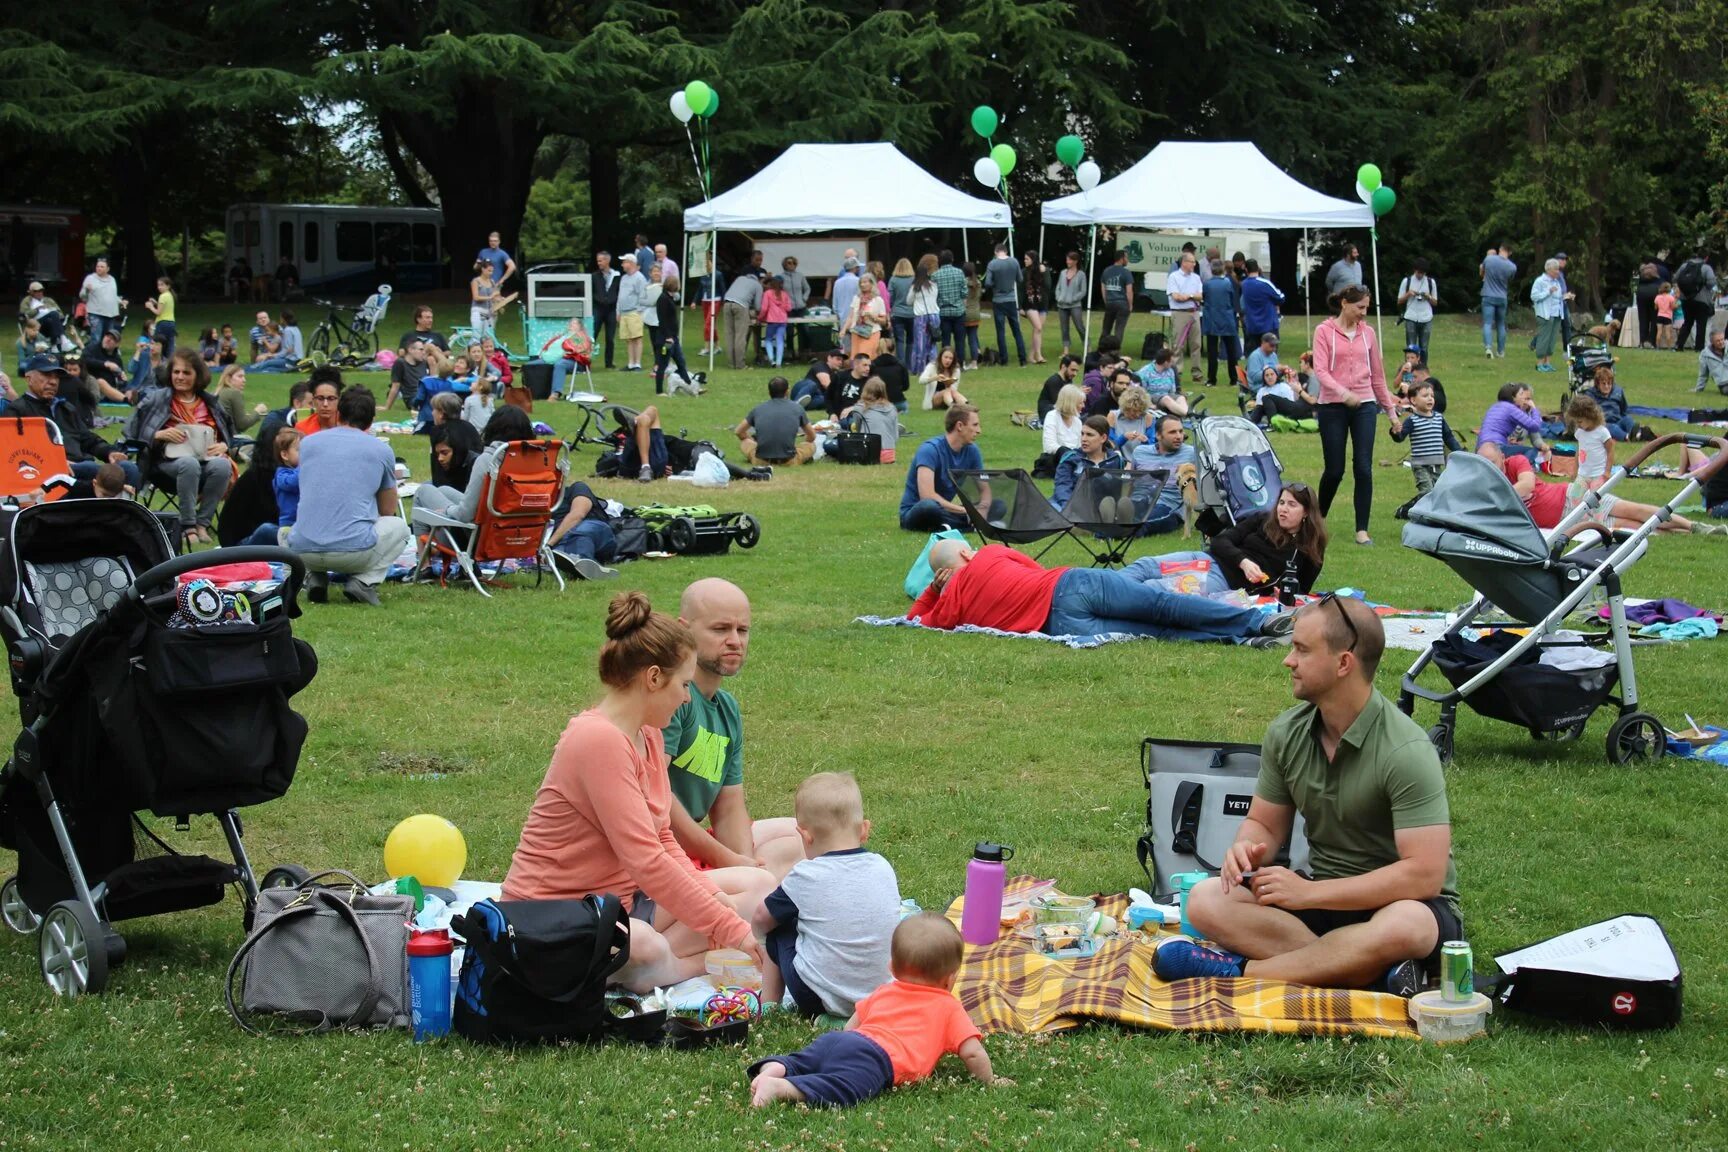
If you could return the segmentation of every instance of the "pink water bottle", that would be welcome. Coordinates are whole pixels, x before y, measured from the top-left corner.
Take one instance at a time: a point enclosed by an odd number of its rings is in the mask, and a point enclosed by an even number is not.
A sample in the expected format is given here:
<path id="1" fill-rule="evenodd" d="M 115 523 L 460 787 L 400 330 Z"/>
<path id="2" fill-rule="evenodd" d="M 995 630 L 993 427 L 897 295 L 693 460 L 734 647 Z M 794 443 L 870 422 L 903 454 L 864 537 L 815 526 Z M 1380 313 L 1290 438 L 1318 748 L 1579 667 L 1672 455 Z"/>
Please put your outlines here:
<path id="1" fill-rule="evenodd" d="M 999 938 L 1006 876 L 1005 861 L 1013 857 L 1013 847 L 989 842 L 978 842 L 967 866 L 961 932 L 964 941 L 970 944 L 981 945 L 993 943 Z"/>

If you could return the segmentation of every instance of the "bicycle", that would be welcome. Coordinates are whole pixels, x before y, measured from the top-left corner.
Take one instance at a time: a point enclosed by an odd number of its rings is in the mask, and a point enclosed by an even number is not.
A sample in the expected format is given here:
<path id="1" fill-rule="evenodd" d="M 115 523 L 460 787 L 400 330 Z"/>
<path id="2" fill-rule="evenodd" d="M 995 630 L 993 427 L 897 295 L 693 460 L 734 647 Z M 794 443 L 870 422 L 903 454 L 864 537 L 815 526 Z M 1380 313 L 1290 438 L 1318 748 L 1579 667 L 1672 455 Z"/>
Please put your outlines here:
<path id="1" fill-rule="evenodd" d="M 346 309 L 327 300 L 314 301 L 329 310 L 307 342 L 308 359 L 322 356 L 326 362 L 334 362 L 348 366 L 368 362 L 376 358 L 379 348 L 377 330 L 387 312 L 391 291 L 390 285 L 381 285 L 376 293 L 357 309 Z"/>

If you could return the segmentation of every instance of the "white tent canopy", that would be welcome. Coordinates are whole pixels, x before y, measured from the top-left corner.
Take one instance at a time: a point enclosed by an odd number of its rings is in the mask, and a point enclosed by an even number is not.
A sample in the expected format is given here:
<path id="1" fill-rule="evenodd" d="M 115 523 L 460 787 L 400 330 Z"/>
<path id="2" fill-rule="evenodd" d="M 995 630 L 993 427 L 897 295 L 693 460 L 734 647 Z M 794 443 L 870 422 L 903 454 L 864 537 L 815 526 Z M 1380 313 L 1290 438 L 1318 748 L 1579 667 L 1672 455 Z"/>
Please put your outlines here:
<path id="1" fill-rule="evenodd" d="M 1011 216 L 1005 203 L 972 197 L 930 175 L 888 142 L 852 144 L 795 144 L 746 182 L 704 203 L 687 209 L 683 217 L 686 232 L 726 231 L 805 232 L 845 229 L 904 231 L 931 228 L 1009 228 Z"/>
<path id="2" fill-rule="evenodd" d="M 1326 196 L 1298 182 L 1267 159 L 1253 143 L 1165 141 L 1128 170 L 1092 189 L 1049 201 L 1042 206 L 1042 223 L 1080 226 L 1109 224 L 1188 229 L 1372 227 L 1375 219 L 1368 205 Z"/>

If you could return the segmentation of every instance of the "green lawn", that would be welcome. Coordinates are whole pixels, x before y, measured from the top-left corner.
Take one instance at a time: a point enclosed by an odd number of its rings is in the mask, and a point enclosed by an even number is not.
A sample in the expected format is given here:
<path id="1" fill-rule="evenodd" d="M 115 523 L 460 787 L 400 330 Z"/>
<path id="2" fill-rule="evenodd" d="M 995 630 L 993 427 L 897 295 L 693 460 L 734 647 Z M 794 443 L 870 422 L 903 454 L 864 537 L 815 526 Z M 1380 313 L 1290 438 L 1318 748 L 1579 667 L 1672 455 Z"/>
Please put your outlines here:
<path id="1" fill-rule="evenodd" d="M 263 1041 L 240 1033 L 221 1006 L 221 975 L 241 938 L 239 905 L 125 925 L 131 956 L 102 997 L 57 1002 L 38 978 L 33 940 L 10 938 L 0 950 L 0 1148 L 574 1148 L 1289 1147 L 1722 1148 L 1728 1141 L 1728 975 L 1720 947 L 1728 779 L 1718 767 L 1682 760 L 1633 771 L 1604 764 L 1602 714 L 1579 746 L 1554 747 L 1465 713 L 1449 778 L 1462 896 L 1479 965 L 1504 950 L 1623 910 L 1660 917 L 1687 969 L 1686 1022 L 1675 1033 L 1616 1036 L 1495 1017 L 1490 1037 L 1453 1050 L 1408 1043 L 1134 1034 L 1099 1028 L 1056 1038 L 992 1038 L 992 1059 L 1019 1087 L 986 1092 L 954 1069 L 849 1113 L 749 1112 L 741 1072 L 747 1058 L 802 1044 L 809 1030 L 784 1019 L 754 1029 L 748 1048 L 679 1055 L 623 1049 L 502 1052 L 453 1043 L 417 1048 L 402 1034 Z M 617 582 L 503 591 L 488 601 L 458 587 L 386 588 L 383 608 L 311 607 L 297 629 L 319 649 L 321 674 L 299 701 L 313 728 L 292 792 L 245 815 L 254 862 L 340 866 L 378 877 L 382 839 L 396 820 L 422 810 L 450 816 L 467 834 L 470 877 L 499 879 L 564 720 L 596 697 L 594 661 L 606 599 L 637 586 L 668 608 L 689 579 L 722 574 L 752 595 L 756 620 L 750 665 L 734 685 L 747 716 L 749 793 L 755 814 L 787 814 L 795 784 L 812 770 L 852 770 L 861 781 L 877 847 L 896 865 L 905 894 L 938 908 L 958 892 L 971 841 L 995 838 L 1018 846 L 1017 866 L 1084 892 L 1140 883 L 1133 847 L 1143 809 L 1136 748 L 1142 736 L 1256 741 L 1290 695 L 1276 652 L 1145 642 L 1076 653 L 1053 645 L 863 628 L 852 617 L 904 609 L 900 580 L 921 542 L 894 521 L 904 469 L 819 465 L 715 494 L 719 506 L 757 514 L 764 536 L 754 552 L 630 564 Z M 1470 593 L 1442 564 L 1401 549 L 1391 512 L 1412 490 L 1400 448 L 1381 439 L 1372 550 L 1350 544 L 1347 495 L 1340 499 L 1323 587 L 1350 585 L 1411 608 L 1450 609 Z M 1723 720 L 1727 681 L 1721 640 L 1637 653 L 1646 705 L 1669 722 Z M 1563 378 L 1533 375 L 1528 357 L 1486 362 L 1469 319 L 1445 317 L 1436 335 L 1434 366 L 1449 388 L 1452 424 L 1465 436 L 1505 378 L 1529 378 L 1552 406 Z M 1663 537 L 1628 578 L 1628 592 L 1728 606 L 1728 539 Z M 985 410 L 984 458 L 995 465 L 1031 462 L 1037 434 L 1009 425 L 1010 410 L 1030 406 L 1046 369 L 983 370 L 966 383 Z M 667 428 L 716 438 L 763 394 L 767 373 L 717 371 L 708 396 L 663 404 Z M 1685 405 L 1696 362 L 1688 355 L 1624 352 L 1621 379 L 1635 403 Z M 1287 476 L 1315 480 L 1320 460 L 1315 436 L 1279 438 Z M 640 405 L 652 389 L 648 375 L 599 374 L 608 398 Z M 250 313 L 187 307 L 183 332 L 217 320 Z M 1410 654 L 1388 653 L 1380 688 L 1391 694 Z M 276 403 L 288 378 L 255 376 L 251 388 Z M 648 494 L 634 484 L 596 483 L 600 492 L 633 502 Z M 939 419 L 914 411 L 904 455 Z M 419 442 L 397 442 L 419 476 L 426 468 Z M 1303 346 L 1301 319 L 1285 325 L 1289 359 Z M 689 490 L 660 484 L 652 495 L 682 503 Z M 192 842 L 220 846 L 206 820 Z M 576 422 L 561 409 L 549 418 L 567 434 Z M 1047 559 L 1084 562 L 1068 544 Z M 1235 410 L 1224 387 L 1212 407 Z"/>

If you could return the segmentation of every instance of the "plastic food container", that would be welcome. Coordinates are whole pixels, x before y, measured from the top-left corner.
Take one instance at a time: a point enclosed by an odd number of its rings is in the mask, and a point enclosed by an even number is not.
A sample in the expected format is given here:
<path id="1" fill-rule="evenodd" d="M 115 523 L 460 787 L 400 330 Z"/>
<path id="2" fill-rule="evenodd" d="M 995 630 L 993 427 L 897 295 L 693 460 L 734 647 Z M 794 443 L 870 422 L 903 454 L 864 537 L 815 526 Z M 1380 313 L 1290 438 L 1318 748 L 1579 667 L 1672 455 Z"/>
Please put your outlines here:
<path id="1" fill-rule="evenodd" d="M 1029 903 L 1034 925 L 1061 925 L 1079 928 L 1083 933 L 1090 930 L 1096 908 L 1095 901 L 1088 897 L 1056 895 L 1035 898 Z"/>
<path id="2" fill-rule="evenodd" d="M 706 952 L 705 963 L 707 972 L 712 982 L 718 987 L 742 987 L 759 989 L 762 982 L 762 975 L 747 954 L 735 949 L 718 949 Z"/>
<path id="3" fill-rule="evenodd" d="M 1436 1043 L 1461 1042 L 1485 1033 L 1487 1016 L 1492 1012 L 1493 1001 L 1482 993 L 1473 993 L 1471 999 L 1457 1002 L 1444 1000 L 1442 991 L 1421 992 L 1409 1001 L 1408 1012 L 1423 1040 Z"/>

